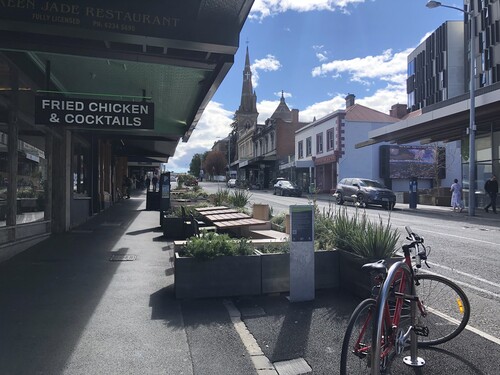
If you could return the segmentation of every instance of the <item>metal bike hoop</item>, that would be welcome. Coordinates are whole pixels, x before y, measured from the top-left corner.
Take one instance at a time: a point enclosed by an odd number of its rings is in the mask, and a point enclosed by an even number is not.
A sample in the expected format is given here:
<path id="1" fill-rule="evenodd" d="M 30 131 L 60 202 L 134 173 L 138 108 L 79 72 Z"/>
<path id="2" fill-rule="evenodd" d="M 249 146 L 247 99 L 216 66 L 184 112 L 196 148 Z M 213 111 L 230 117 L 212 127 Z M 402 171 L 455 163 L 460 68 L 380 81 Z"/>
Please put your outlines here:
<path id="1" fill-rule="evenodd" d="M 403 261 L 398 261 L 391 266 L 388 272 L 385 280 L 380 291 L 376 306 L 376 320 L 374 323 L 372 334 L 372 345 L 371 368 L 371 375 L 380 375 L 380 356 L 381 352 L 380 341 L 379 339 L 382 335 L 383 318 L 384 314 L 384 308 L 387 302 L 389 290 L 397 273 L 401 268 L 408 278 L 408 280 L 411 280 L 411 271 L 407 264 Z M 414 330 L 411 331 L 411 358 L 402 360 L 410 366 L 419 367 L 426 363 L 423 359 L 417 357 L 417 341 Z M 416 310 L 416 301 L 412 300 L 411 306 L 412 310 L 412 326 L 414 325 Z M 412 283 L 412 294 L 415 294 L 414 286 Z"/>

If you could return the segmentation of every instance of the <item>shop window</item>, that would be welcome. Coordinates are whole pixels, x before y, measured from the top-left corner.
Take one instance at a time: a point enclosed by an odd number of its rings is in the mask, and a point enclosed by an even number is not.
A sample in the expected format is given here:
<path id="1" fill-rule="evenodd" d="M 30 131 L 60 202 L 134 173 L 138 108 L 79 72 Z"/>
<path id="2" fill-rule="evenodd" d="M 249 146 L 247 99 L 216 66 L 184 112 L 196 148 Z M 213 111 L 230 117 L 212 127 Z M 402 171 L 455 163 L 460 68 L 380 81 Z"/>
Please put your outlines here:
<path id="1" fill-rule="evenodd" d="M 331 129 L 326 131 L 328 132 L 326 133 L 327 137 L 327 150 L 329 151 L 334 149 L 334 131 L 335 130 Z"/>
<path id="2" fill-rule="evenodd" d="M 318 154 L 323 153 L 323 133 L 320 133 L 316 135 L 316 149 L 317 147 L 316 153 Z"/>
<path id="3" fill-rule="evenodd" d="M 44 137 L 25 137 L 20 133 L 18 144 L 17 191 L 16 192 L 17 215 L 16 224 L 35 222 L 44 219 L 45 204 L 46 202 L 45 192 L 47 177 L 47 164 L 44 150 L 45 146 Z"/>
<path id="4" fill-rule="evenodd" d="M 303 150 L 303 141 L 299 141 L 298 144 L 298 159 L 302 159 L 304 157 Z"/>
<path id="5" fill-rule="evenodd" d="M 72 165 L 72 180 L 73 192 L 74 196 L 83 197 L 88 197 L 90 190 L 90 148 L 80 143 L 75 143 L 73 148 Z"/>

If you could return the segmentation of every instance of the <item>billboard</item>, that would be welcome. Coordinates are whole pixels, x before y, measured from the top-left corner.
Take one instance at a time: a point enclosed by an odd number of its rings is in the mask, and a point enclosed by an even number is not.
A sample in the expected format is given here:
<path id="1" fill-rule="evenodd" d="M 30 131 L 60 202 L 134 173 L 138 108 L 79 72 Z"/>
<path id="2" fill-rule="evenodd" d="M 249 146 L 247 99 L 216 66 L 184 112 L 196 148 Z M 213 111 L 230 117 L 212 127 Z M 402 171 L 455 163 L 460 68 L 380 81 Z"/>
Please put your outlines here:
<path id="1" fill-rule="evenodd" d="M 422 179 L 433 179 L 437 177 L 441 179 L 445 177 L 446 160 L 445 159 L 445 147 L 429 146 L 403 146 L 395 145 L 393 146 L 381 146 L 381 153 L 380 157 L 381 165 L 381 173 L 383 178 L 405 179 L 415 177 Z"/>

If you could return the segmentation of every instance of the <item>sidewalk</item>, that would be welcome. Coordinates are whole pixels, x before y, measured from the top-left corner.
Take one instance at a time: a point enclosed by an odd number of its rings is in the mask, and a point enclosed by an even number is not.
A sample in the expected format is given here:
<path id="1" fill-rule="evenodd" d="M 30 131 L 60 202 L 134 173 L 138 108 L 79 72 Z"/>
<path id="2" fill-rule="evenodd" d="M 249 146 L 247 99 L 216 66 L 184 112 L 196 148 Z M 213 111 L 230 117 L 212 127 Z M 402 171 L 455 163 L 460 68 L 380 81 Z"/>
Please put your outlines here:
<path id="1" fill-rule="evenodd" d="M 176 300 L 173 292 L 172 243 L 164 240 L 159 226 L 159 212 L 145 210 L 145 196 L 141 194 L 120 203 L 71 232 L 54 236 L 7 261 L 0 263 L 0 375 L 59 374 L 140 374 L 197 375 L 296 374 L 294 365 L 307 365 L 317 374 L 338 374 L 341 341 L 351 312 L 358 301 L 352 296 L 329 290 L 318 292 L 315 301 L 290 304 L 284 295 L 184 301 Z M 421 372 L 427 374 L 499 374 L 500 346 L 466 330 L 456 339 L 434 350 L 420 351 L 428 363 Z M 239 318 L 231 318 L 226 307 L 228 302 L 236 305 L 246 326 L 269 361 L 257 361 L 249 353 L 241 336 L 242 326 L 238 324 Z M 398 362 L 394 364 L 393 374 L 415 373 Z"/>

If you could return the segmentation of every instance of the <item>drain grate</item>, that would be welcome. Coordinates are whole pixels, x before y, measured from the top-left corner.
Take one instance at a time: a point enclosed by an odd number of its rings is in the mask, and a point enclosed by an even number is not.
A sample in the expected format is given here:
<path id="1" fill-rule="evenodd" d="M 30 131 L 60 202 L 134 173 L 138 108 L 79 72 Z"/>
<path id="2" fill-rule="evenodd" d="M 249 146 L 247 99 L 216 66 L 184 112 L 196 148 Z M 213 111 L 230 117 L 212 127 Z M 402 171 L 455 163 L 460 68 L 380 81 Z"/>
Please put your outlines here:
<path id="1" fill-rule="evenodd" d="M 137 257 L 136 255 L 126 254 L 125 255 L 119 254 L 114 254 L 108 259 L 111 261 L 133 261 L 137 259 Z"/>
<path id="2" fill-rule="evenodd" d="M 275 362 L 274 365 L 276 370 L 279 375 L 291 375 L 308 374 L 312 374 L 312 369 L 306 361 L 302 358 L 296 358 L 298 359 L 286 360 L 288 361 Z"/>

